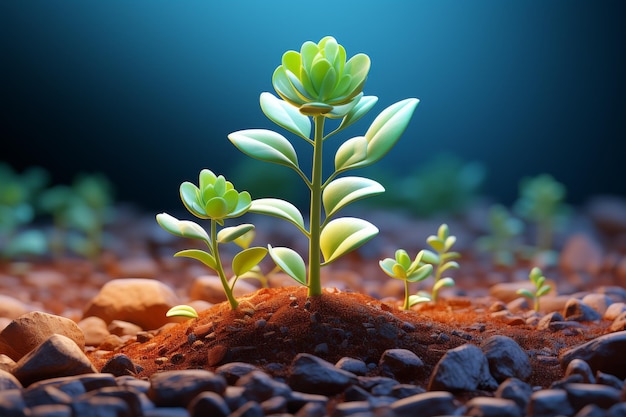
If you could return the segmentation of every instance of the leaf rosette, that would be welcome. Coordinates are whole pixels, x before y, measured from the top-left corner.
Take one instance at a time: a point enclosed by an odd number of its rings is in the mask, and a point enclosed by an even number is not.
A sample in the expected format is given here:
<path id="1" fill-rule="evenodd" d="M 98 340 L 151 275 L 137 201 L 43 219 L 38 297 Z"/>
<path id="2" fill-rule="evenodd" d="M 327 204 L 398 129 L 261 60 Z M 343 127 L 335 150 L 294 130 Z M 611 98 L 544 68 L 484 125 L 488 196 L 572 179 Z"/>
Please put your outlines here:
<path id="1" fill-rule="evenodd" d="M 207 169 L 203 169 L 200 173 L 199 178 L 199 187 L 190 182 L 185 182 L 181 184 L 180 189 L 181 200 L 190 213 L 201 219 L 212 219 L 223 225 L 223 219 L 238 217 L 246 213 L 249 209 L 251 205 L 251 198 L 249 193 L 245 191 L 241 192 L 236 191 L 232 183 L 228 181 L 221 175 L 217 176 L 211 171 Z"/>
<path id="2" fill-rule="evenodd" d="M 332 36 L 326 36 L 317 44 L 309 40 L 303 44 L 299 52 L 291 50 L 286 52 L 282 58 L 282 63 L 275 71 L 272 78 L 273 86 L 280 97 L 287 102 L 299 109 L 302 114 L 309 116 L 323 115 L 332 118 L 340 118 L 345 116 L 359 101 L 362 96 L 362 92 L 370 67 L 370 58 L 365 54 L 359 53 L 346 61 L 346 51 Z"/>

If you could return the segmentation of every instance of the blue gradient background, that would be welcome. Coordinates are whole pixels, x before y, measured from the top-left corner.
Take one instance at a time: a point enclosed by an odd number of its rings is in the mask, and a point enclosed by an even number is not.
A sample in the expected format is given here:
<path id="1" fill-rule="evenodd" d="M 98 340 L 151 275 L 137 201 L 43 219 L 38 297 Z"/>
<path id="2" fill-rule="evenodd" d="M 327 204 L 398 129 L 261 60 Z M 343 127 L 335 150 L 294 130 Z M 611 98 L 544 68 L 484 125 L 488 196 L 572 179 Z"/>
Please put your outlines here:
<path id="1" fill-rule="evenodd" d="M 626 1 L 567 0 L 387 1 L 132 1 L 5 1 L 0 2 L 0 159 L 19 169 L 36 164 L 50 169 L 56 182 L 68 182 L 77 171 L 104 171 L 116 185 L 118 198 L 137 202 L 153 210 L 181 207 L 176 192 L 181 181 L 195 179 L 203 166 L 226 174 L 236 158 L 244 158 L 225 137 L 232 131 L 254 127 L 275 128 L 261 113 L 257 99 L 262 91 L 272 91 L 271 75 L 285 50 L 298 48 L 305 41 L 333 34 L 351 56 L 362 51 L 372 58 L 372 67 L 365 92 L 380 97 L 378 105 L 343 138 L 361 135 L 376 114 L 391 103 L 407 97 L 418 97 L 422 101 L 402 140 L 381 163 L 402 175 L 441 152 L 455 153 L 465 160 L 482 161 L 489 171 L 484 191 L 507 203 L 516 197 L 518 180 L 523 176 L 549 172 L 568 187 L 568 200 L 577 204 L 598 193 L 626 194 L 626 174 L 623 148 L 626 137 Z"/>

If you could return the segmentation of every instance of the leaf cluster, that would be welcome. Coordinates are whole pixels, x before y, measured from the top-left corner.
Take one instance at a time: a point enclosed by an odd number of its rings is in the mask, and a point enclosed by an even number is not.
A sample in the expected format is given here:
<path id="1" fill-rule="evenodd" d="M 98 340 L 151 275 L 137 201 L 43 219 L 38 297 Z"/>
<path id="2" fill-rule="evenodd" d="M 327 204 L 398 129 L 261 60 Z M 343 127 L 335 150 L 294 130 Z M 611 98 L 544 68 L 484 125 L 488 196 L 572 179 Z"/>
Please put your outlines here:
<path id="1" fill-rule="evenodd" d="M 529 279 L 532 283 L 534 287 L 534 291 L 529 290 L 525 288 L 518 289 L 517 293 L 532 300 L 534 304 L 534 310 L 539 312 L 540 306 L 539 298 L 550 292 L 552 288 L 550 285 L 545 283 L 546 279 L 541 269 L 537 267 L 531 269 L 529 275 Z"/>

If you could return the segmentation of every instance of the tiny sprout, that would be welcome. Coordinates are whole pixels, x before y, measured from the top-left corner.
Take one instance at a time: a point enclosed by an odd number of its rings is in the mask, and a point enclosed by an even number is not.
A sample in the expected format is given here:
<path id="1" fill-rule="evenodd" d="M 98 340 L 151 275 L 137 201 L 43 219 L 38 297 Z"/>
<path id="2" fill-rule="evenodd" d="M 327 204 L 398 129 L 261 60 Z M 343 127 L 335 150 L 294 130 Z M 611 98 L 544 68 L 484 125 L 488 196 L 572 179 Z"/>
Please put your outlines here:
<path id="1" fill-rule="evenodd" d="M 453 278 L 449 277 L 442 277 L 443 273 L 451 269 L 459 269 L 459 264 L 453 260 L 460 257 L 459 252 L 449 252 L 456 241 L 456 237 L 449 234 L 449 228 L 447 224 L 442 224 L 439 228 L 436 236 L 432 235 L 427 238 L 427 243 L 433 248 L 435 252 L 428 250 L 424 250 L 422 261 L 433 266 L 435 273 L 435 281 L 432 289 L 431 296 L 432 301 L 436 302 L 438 299 L 439 291 L 444 287 L 451 287 L 455 285 Z"/>
<path id="2" fill-rule="evenodd" d="M 530 299 L 534 301 L 534 310 L 539 312 L 540 306 L 540 298 L 546 294 L 551 290 L 551 286 L 545 283 L 546 279 L 539 267 L 533 267 L 529 274 L 529 279 L 533 284 L 535 288 L 534 292 L 524 288 L 517 290 L 517 294 L 519 294 Z"/>
<path id="3" fill-rule="evenodd" d="M 406 251 L 402 249 L 398 249 L 395 253 L 395 259 L 389 258 L 379 261 L 380 268 L 388 275 L 393 278 L 403 280 L 405 289 L 405 295 L 403 309 L 407 310 L 414 305 L 423 302 L 430 301 L 430 298 L 418 295 L 413 295 L 409 296 L 409 283 L 422 281 L 430 275 L 433 269 L 432 265 L 422 264 L 422 258 L 425 251 L 420 251 L 412 262 Z"/>
<path id="4" fill-rule="evenodd" d="M 489 234 L 479 238 L 476 243 L 479 250 L 491 253 L 495 264 L 509 266 L 514 264 L 516 259 L 516 252 L 521 250 L 521 244 L 516 241 L 519 237 L 524 229 L 524 224 L 520 219 L 513 217 L 507 208 L 501 205 L 497 204 L 489 208 L 488 220 Z"/>
<path id="5" fill-rule="evenodd" d="M 169 309 L 167 313 L 166 312 L 166 317 L 178 317 L 197 318 L 198 314 L 196 310 L 192 307 L 188 305 L 178 305 Z"/>

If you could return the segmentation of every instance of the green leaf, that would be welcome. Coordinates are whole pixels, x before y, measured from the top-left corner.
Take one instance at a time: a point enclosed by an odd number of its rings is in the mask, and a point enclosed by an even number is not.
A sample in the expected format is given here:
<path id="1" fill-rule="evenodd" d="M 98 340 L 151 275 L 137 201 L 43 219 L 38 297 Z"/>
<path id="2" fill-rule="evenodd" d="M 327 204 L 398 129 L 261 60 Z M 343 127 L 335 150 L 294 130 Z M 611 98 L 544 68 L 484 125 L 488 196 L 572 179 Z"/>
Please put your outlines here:
<path id="1" fill-rule="evenodd" d="M 383 260 L 379 261 L 379 265 L 383 272 L 389 276 L 393 278 L 397 278 L 393 269 L 394 265 L 397 265 L 395 259 L 390 258 L 386 258 Z"/>
<path id="2" fill-rule="evenodd" d="M 384 187 L 377 182 L 366 178 L 358 177 L 344 177 L 336 179 L 327 185 L 323 192 L 322 198 L 326 215 L 329 218 L 342 208 L 351 203 L 369 196 L 375 195 L 385 192 Z"/>
<path id="3" fill-rule="evenodd" d="M 359 101 L 342 120 L 338 130 L 342 130 L 351 125 L 357 121 L 361 118 L 377 103 L 378 99 L 376 96 L 363 96 Z"/>
<path id="4" fill-rule="evenodd" d="M 518 294 L 527 297 L 531 299 L 535 299 L 535 294 L 533 294 L 530 290 L 526 289 L 519 289 L 515 292 Z"/>
<path id="5" fill-rule="evenodd" d="M 409 307 L 411 307 L 417 304 L 431 301 L 431 297 L 424 295 L 413 295 L 409 296 Z"/>
<path id="6" fill-rule="evenodd" d="M 432 235 L 427 238 L 427 243 L 436 251 L 440 253 L 445 252 L 445 248 L 443 242 L 436 236 Z"/>
<path id="7" fill-rule="evenodd" d="M 446 287 L 451 287 L 455 285 L 455 283 L 453 279 L 449 277 L 444 277 L 446 278 L 442 278 L 435 283 L 433 287 L 433 292 L 438 292 L 441 288 Z"/>
<path id="8" fill-rule="evenodd" d="M 429 277 L 431 274 L 433 270 L 433 266 L 429 264 L 426 264 L 409 274 L 408 279 L 409 282 L 416 282 L 421 281 Z"/>
<path id="9" fill-rule="evenodd" d="M 551 286 L 549 285 L 544 285 L 537 290 L 536 296 L 539 297 L 540 297 L 547 294 L 551 289 Z"/>
<path id="10" fill-rule="evenodd" d="M 359 247 L 375 236 L 378 232 L 378 229 L 370 223 L 362 219 L 350 217 L 344 217 L 329 222 L 322 230 L 320 236 L 320 247 L 325 260 L 323 264 L 328 264 L 343 255 Z"/>
<path id="11" fill-rule="evenodd" d="M 413 98 L 403 100 L 392 105 L 381 112 L 376 118 L 366 133 L 365 138 L 368 144 L 367 149 L 367 157 L 361 161 L 351 166 L 351 168 L 364 167 L 372 164 L 383 158 L 393 147 L 397 142 L 408 125 L 419 100 Z"/>
<path id="12" fill-rule="evenodd" d="M 250 271 L 261 262 L 267 253 L 267 249 L 262 247 L 253 247 L 244 250 L 234 256 L 232 263 L 233 272 L 236 276 L 240 276 Z"/>
<path id="13" fill-rule="evenodd" d="M 397 263 L 393 265 L 392 269 L 393 273 L 393 277 L 396 278 L 400 279 L 405 280 L 407 279 L 407 275 L 405 269 L 399 264 Z"/>
<path id="14" fill-rule="evenodd" d="M 433 252 L 429 250 L 423 250 L 422 262 L 435 265 L 439 263 L 440 259 L 438 255 Z"/>
<path id="15" fill-rule="evenodd" d="M 458 263 L 454 261 L 448 261 L 450 262 L 446 262 L 440 267 L 439 272 L 441 274 L 446 271 L 450 269 L 459 269 L 460 267 Z"/>
<path id="16" fill-rule="evenodd" d="M 402 266 L 404 270 L 408 270 L 410 267 L 411 262 L 410 258 L 408 254 L 405 250 L 401 249 L 397 249 L 395 253 L 395 258 L 397 263 Z"/>
<path id="17" fill-rule="evenodd" d="M 449 251 L 456 241 L 456 236 L 448 236 L 444 241 L 444 249 L 446 252 Z"/>
<path id="18" fill-rule="evenodd" d="M 176 316 L 192 318 L 197 318 L 198 314 L 196 310 L 192 307 L 187 305 L 178 305 L 169 309 L 166 314 L 166 317 L 172 317 Z"/>
<path id="19" fill-rule="evenodd" d="M 215 258 L 210 254 L 205 251 L 196 249 L 189 249 L 187 250 L 183 250 L 178 252 L 173 256 L 178 257 L 185 257 L 195 259 L 201 262 L 213 270 L 217 270 L 217 264 Z"/>
<path id="20" fill-rule="evenodd" d="M 210 239 L 206 231 L 199 225 L 192 221 L 180 220 L 166 213 L 161 213 L 156 216 L 156 220 L 161 227 L 167 231 L 175 235 L 180 237 L 200 239 L 206 242 L 210 247 Z"/>
<path id="21" fill-rule="evenodd" d="M 296 107 L 283 100 L 279 99 L 269 92 L 263 92 L 260 97 L 260 103 L 262 111 L 271 121 L 295 134 L 304 138 L 309 138 L 311 131 L 311 123 L 310 118 L 300 113 L 297 107 Z"/>
<path id="22" fill-rule="evenodd" d="M 255 213 L 273 216 L 286 220 L 297 226 L 300 230 L 304 231 L 304 222 L 303 217 L 299 210 L 292 204 L 284 200 L 272 198 L 265 198 L 252 201 L 249 211 Z"/>
<path id="23" fill-rule="evenodd" d="M 287 274 L 302 285 L 306 285 L 306 268 L 305 263 L 301 256 L 295 251 L 286 247 L 278 247 L 274 248 L 268 245 L 269 254 L 276 264 L 279 267 Z"/>
<path id="24" fill-rule="evenodd" d="M 367 157 L 367 141 L 364 136 L 358 136 L 350 139 L 344 142 L 337 150 L 335 156 L 335 171 L 340 172 L 356 167 Z"/>
<path id="25" fill-rule="evenodd" d="M 263 161 L 287 166 L 296 169 L 298 166 L 297 156 L 295 150 L 289 141 L 283 136 L 276 132 L 264 129 L 250 129 L 231 133 L 228 136 L 229 140 L 241 151 L 247 155 Z"/>
<path id="26" fill-rule="evenodd" d="M 256 227 L 252 224 L 244 224 L 236 226 L 224 228 L 217 233 L 217 241 L 220 243 L 227 243 L 232 242 L 254 229 Z"/>

